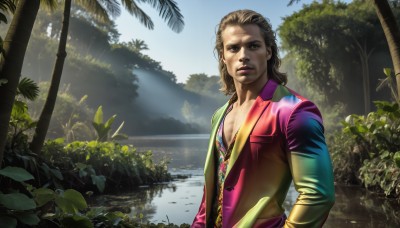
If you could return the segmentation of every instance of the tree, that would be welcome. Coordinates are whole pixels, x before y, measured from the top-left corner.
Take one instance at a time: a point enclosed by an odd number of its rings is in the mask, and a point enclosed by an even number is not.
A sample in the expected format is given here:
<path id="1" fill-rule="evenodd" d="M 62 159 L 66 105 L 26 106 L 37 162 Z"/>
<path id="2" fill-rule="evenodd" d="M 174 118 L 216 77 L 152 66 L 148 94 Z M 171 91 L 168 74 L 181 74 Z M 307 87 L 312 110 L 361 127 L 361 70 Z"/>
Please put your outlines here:
<path id="1" fill-rule="evenodd" d="M 149 50 L 148 46 L 145 42 L 144 40 L 137 39 L 133 39 L 126 44 L 126 45 L 134 51 L 141 52 L 143 50 Z"/>
<path id="2" fill-rule="evenodd" d="M 373 9 L 370 5 L 360 2 L 356 2 L 349 4 L 339 3 L 331 3 L 327 1 L 323 3 L 313 3 L 306 6 L 301 10 L 288 17 L 284 18 L 284 23 L 278 28 L 284 49 L 297 56 L 297 72 L 299 76 L 306 80 L 308 84 L 325 96 L 327 102 L 331 106 L 339 102 L 348 103 L 349 111 L 356 112 L 362 112 L 358 109 L 360 96 L 365 98 L 364 113 L 370 112 L 369 106 L 371 102 L 370 95 L 369 83 L 373 84 L 377 83 L 377 75 L 382 72 L 381 68 L 388 62 L 379 56 L 386 56 L 386 43 L 382 42 L 384 34 L 379 31 L 380 26 Z M 375 62 L 370 66 L 369 61 Z"/>
<path id="3" fill-rule="evenodd" d="M 386 38 L 392 60 L 392 62 L 394 69 L 394 73 L 397 83 L 397 91 L 400 97 L 400 30 L 395 17 L 390 7 L 388 0 L 371 0 L 373 5 L 375 8 L 377 16 L 380 22 Z M 398 6 L 400 1 L 390 1 L 394 6 Z M 288 5 L 301 1 L 302 0 L 290 0 Z"/>
<path id="4" fill-rule="evenodd" d="M 20 76 L 25 53 L 32 29 L 40 4 L 40 0 L 19 0 L 17 5 L 16 10 L 3 44 L 3 54 L 0 59 L 0 79 L 6 83 L 1 85 L 0 94 L 0 153 L 0 168 L 2 163 L 7 135 L 9 122 L 19 80 Z"/>
<path id="5" fill-rule="evenodd" d="M 376 13 L 382 26 L 389 48 L 391 56 L 394 69 L 394 73 L 397 83 L 397 88 L 398 96 L 400 96 L 400 32 L 399 27 L 393 13 L 387 0 L 372 0 L 374 6 L 376 10 Z"/>
<path id="6" fill-rule="evenodd" d="M 54 108 L 56 100 L 62 73 L 65 58 L 67 54 L 65 50 L 67 39 L 69 20 L 71 5 L 71 0 L 65 0 L 64 11 L 63 24 L 60 39 L 58 50 L 57 57 L 52 76 L 51 83 L 46 101 L 37 124 L 32 142 L 30 144 L 30 148 L 35 154 L 40 154 L 45 138 Z"/>
<path id="7" fill-rule="evenodd" d="M 56 62 L 54 68 L 51 84 L 47 99 L 41 114 L 31 143 L 29 148 L 35 153 L 40 154 L 47 132 L 56 100 L 64 63 L 67 54 L 65 49 L 67 40 L 69 22 L 71 7 L 71 0 L 65 0 L 63 23 L 62 26 L 59 45 Z M 150 4 L 159 11 L 161 17 L 167 21 L 168 25 L 173 31 L 180 32 L 183 28 L 183 18 L 176 4 L 173 0 L 142 0 L 142 1 Z M 109 13 L 114 16 L 120 14 L 119 6 L 117 2 L 113 0 L 102 0 L 101 3 L 106 6 L 106 11 L 102 6 L 99 1 L 78 1 L 87 9 L 88 9 L 96 15 L 100 16 L 107 21 L 109 20 L 107 13 Z M 140 21 L 148 28 L 153 29 L 154 27 L 149 17 L 139 8 L 134 0 L 122 0 L 122 3 L 130 13 L 138 17 Z"/>

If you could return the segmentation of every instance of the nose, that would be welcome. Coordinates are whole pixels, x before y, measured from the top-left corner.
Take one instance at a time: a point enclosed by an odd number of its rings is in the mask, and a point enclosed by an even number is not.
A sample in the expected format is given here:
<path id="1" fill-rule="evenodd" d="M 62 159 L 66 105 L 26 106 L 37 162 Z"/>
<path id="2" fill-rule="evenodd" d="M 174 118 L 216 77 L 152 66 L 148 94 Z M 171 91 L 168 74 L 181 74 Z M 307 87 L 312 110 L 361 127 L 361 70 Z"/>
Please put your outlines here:
<path id="1" fill-rule="evenodd" d="M 239 53 L 240 57 L 239 55 L 239 61 L 241 62 L 245 62 L 249 61 L 249 58 L 248 53 L 246 49 L 247 48 L 241 48 L 240 52 Z"/>

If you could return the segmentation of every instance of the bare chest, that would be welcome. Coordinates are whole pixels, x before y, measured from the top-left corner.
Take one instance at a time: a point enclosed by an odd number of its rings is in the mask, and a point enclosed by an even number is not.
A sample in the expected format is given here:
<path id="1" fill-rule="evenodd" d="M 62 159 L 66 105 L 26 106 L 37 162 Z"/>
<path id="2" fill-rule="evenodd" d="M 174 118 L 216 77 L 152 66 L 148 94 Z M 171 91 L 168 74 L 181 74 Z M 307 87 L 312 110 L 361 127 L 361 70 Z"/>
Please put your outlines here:
<path id="1" fill-rule="evenodd" d="M 224 142 L 227 147 L 231 144 L 234 137 L 244 123 L 253 103 L 253 102 L 243 105 L 240 107 L 234 105 L 232 109 L 227 115 L 225 118 L 224 123 L 223 136 Z"/>

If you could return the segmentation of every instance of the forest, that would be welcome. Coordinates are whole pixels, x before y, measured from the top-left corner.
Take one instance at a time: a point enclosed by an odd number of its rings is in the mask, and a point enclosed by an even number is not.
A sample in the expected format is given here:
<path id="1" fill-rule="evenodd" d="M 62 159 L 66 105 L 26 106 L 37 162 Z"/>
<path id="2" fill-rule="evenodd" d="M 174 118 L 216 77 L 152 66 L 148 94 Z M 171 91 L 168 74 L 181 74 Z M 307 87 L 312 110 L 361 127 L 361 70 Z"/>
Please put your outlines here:
<path id="1" fill-rule="evenodd" d="M 160 16 L 175 33 L 184 29 L 184 18 L 174 0 L 160 1 L 110 1 L 0 0 L 0 220 L 8 227 L 46 227 L 52 225 L 59 227 L 180 227 L 173 224 L 144 224 L 130 219 L 122 212 L 101 211 L 89 208 L 86 202 L 87 194 L 103 194 L 137 189 L 140 185 L 171 181 L 167 159 L 155 163 L 152 151 L 140 152 L 132 145 L 124 145 L 119 141 L 135 135 L 153 135 L 209 133 L 211 116 L 228 98 L 220 92 L 219 76 L 193 72 L 184 83 L 178 83 L 172 69 L 163 69 L 162 64 L 142 52 L 150 48 L 145 40 L 135 39 L 122 43 L 113 18 L 125 10 L 136 17 L 146 28 L 153 29 L 152 20 L 138 7 L 137 2 L 147 3 L 160 12 Z M 305 5 L 301 10 L 285 17 L 276 32 L 281 41 L 281 71 L 287 73 L 289 80 L 288 86 L 316 103 L 324 116 L 325 133 L 332 159 L 336 182 L 359 186 L 386 197 L 400 199 L 400 17 L 400 1 L 386 0 L 355 0 L 348 4 L 332 0 L 324 0 Z M 287 4 L 301 4 L 300 0 L 290 0 Z"/>

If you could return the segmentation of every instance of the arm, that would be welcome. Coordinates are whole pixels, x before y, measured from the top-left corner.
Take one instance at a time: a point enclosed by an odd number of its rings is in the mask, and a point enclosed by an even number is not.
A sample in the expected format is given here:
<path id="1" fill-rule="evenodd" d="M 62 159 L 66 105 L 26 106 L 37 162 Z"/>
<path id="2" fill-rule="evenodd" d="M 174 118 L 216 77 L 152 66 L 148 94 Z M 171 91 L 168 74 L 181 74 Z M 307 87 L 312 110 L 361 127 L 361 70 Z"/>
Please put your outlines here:
<path id="1" fill-rule="evenodd" d="M 332 167 L 331 161 L 325 141 L 322 123 L 318 109 L 310 102 L 302 102 L 291 115 L 287 125 L 287 135 L 289 150 L 290 150 L 289 163 L 295 187 L 299 194 L 296 202 L 293 207 L 287 220 L 284 227 L 321 227 L 324 223 L 335 200 Z"/>

